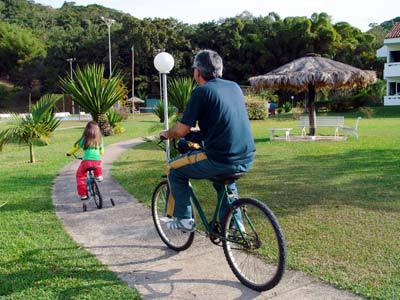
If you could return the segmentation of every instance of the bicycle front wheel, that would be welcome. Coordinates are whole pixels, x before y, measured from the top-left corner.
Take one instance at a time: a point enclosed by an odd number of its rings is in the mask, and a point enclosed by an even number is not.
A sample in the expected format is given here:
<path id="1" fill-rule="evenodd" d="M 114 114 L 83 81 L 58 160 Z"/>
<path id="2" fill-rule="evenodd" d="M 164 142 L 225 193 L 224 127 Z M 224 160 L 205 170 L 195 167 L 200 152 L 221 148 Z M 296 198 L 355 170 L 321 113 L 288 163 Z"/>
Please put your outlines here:
<path id="1" fill-rule="evenodd" d="M 238 279 L 246 286 L 257 291 L 265 291 L 271 289 L 277 285 L 281 279 L 285 270 L 286 256 L 286 252 L 283 234 L 276 218 L 272 212 L 266 205 L 255 199 L 238 199 L 232 204 L 232 208 L 227 214 L 225 220 L 223 245 L 224 253 L 231 269 Z"/>
<path id="2" fill-rule="evenodd" d="M 94 179 L 93 181 L 92 186 L 92 192 L 93 198 L 97 208 L 100 209 L 101 209 L 103 205 L 103 201 L 101 193 L 97 183 Z"/>
<path id="3" fill-rule="evenodd" d="M 162 218 L 166 218 L 167 196 L 168 181 L 164 180 L 156 187 L 153 193 L 152 200 L 152 214 L 154 223 L 157 231 L 160 237 L 165 244 L 170 248 L 176 251 L 181 251 L 185 250 L 190 247 L 193 241 L 194 237 L 194 232 L 186 232 L 174 229 L 168 229 L 162 220 Z"/>

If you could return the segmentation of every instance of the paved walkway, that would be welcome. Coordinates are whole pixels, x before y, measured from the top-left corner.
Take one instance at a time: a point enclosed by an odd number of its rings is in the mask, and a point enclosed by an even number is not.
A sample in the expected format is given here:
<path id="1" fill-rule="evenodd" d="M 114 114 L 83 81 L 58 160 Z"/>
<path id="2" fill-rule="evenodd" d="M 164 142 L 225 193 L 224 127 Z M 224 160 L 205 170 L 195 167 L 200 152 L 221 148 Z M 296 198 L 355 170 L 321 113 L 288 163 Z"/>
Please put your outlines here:
<path id="1" fill-rule="evenodd" d="M 298 271 L 287 271 L 281 283 L 272 290 L 261 294 L 244 287 L 233 274 L 224 258 L 222 248 L 215 246 L 205 238 L 197 235 L 191 248 L 181 253 L 177 253 L 167 248 L 160 240 L 154 228 L 149 208 L 138 202 L 111 178 L 110 172 L 113 161 L 124 151 L 140 143 L 141 139 L 135 139 L 108 146 L 103 163 L 105 181 L 100 185 L 105 195 L 105 208 L 98 210 L 91 206 L 85 214 L 75 193 L 75 172 L 79 161 L 73 162 L 60 171 L 60 175 L 55 180 L 53 192 L 53 202 L 58 216 L 64 224 L 66 231 L 78 242 L 132 287 L 137 288 L 144 299 L 280 299 L 361 299 L 349 293 L 336 289 Z M 108 200 L 110 196 L 115 200 L 116 206 L 112 208 Z"/>

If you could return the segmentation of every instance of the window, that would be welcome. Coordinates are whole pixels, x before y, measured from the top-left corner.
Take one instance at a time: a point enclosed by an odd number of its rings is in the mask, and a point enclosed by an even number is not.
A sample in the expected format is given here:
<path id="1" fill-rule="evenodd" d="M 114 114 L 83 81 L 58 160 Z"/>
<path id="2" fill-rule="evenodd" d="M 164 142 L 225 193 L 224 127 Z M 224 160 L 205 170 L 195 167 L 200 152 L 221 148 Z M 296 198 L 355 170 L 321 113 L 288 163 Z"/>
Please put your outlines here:
<path id="1" fill-rule="evenodd" d="M 400 62 L 400 51 L 391 51 L 390 54 L 390 62 L 394 63 L 395 62 Z"/>
<path id="2" fill-rule="evenodd" d="M 389 91 L 388 95 L 391 96 L 396 95 L 400 95 L 400 81 L 398 82 L 389 82 Z"/>

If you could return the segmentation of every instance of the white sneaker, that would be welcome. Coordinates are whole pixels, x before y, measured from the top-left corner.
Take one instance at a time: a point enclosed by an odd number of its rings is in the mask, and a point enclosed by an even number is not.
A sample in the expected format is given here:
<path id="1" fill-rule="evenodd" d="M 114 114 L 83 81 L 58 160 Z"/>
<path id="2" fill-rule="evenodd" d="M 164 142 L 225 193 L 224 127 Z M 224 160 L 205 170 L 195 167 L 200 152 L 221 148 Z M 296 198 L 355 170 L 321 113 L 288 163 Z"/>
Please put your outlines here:
<path id="1" fill-rule="evenodd" d="M 168 229 L 179 230 L 187 232 L 192 232 L 196 230 L 196 226 L 195 222 L 193 218 L 188 219 L 174 218 L 162 217 L 164 218 L 160 218 L 166 225 Z"/>
<path id="2" fill-rule="evenodd" d="M 100 177 L 95 177 L 95 180 L 99 182 L 102 182 L 104 180 L 103 176 L 98 176 Z"/>

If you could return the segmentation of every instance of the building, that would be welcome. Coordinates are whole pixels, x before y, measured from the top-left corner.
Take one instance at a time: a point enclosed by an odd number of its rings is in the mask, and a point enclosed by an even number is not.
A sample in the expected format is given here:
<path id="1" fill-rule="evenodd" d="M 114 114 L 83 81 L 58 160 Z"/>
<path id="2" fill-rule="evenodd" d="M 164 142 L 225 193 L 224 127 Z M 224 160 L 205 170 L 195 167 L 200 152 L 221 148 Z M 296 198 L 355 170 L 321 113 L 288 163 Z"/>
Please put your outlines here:
<path id="1" fill-rule="evenodd" d="M 384 42 L 384 46 L 377 50 L 377 57 L 386 58 L 386 62 L 384 68 L 384 72 L 383 76 L 387 83 L 387 90 L 386 95 L 384 98 L 384 105 L 400 105 L 400 22 L 397 22 L 391 30 L 385 37 Z"/>

